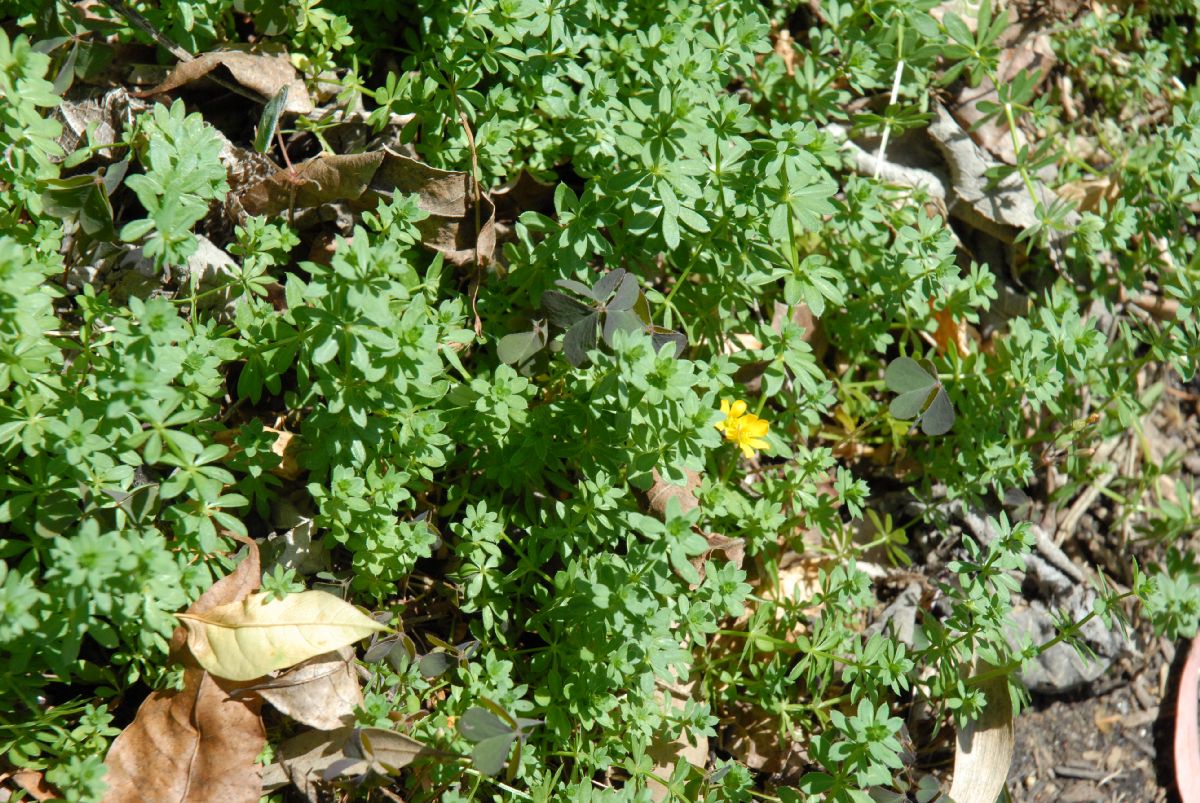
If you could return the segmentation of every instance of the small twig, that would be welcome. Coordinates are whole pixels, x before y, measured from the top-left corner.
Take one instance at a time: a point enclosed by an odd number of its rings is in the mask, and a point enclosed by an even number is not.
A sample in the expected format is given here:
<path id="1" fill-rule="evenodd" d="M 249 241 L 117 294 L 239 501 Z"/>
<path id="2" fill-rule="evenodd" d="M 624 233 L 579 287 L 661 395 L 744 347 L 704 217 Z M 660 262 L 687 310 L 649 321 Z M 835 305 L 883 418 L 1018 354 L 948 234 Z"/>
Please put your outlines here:
<path id="1" fill-rule="evenodd" d="M 158 44 L 182 62 L 189 62 L 195 59 L 192 54 L 153 27 L 151 23 L 137 11 L 127 6 L 123 0 L 101 0 L 107 5 L 123 17 L 132 25 L 150 37 Z"/>
<path id="2" fill-rule="evenodd" d="M 141 14 L 127 5 L 123 0 L 102 0 L 102 2 L 123 17 L 129 24 L 138 29 L 151 38 L 161 47 L 168 51 L 179 61 L 184 63 L 194 61 L 195 57 L 184 48 L 159 31 Z M 226 89 L 261 104 L 266 102 L 262 97 L 236 83 L 228 81 L 211 73 L 206 77 Z"/>
<path id="3" fill-rule="evenodd" d="M 1056 776 L 1064 778 L 1072 778 L 1099 781 L 1109 776 L 1108 771 L 1092 768 L 1073 766 L 1068 764 L 1055 767 L 1054 772 Z"/>
<path id="4" fill-rule="evenodd" d="M 1118 474 L 1115 466 L 1104 473 L 1079 495 L 1057 529 L 1054 540 L 1056 545 L 1061 545 L 1073 534 L 1082 516 L 1090 507 L 1101 492 Z M 1092 459 L 1091 463 L 1106 463 L 1125 442 L 1124 438 L 1119 438 L 1102 445 Z M 1122 456 L 1117 456 L 1113 462 L 1119 462 Z"/>

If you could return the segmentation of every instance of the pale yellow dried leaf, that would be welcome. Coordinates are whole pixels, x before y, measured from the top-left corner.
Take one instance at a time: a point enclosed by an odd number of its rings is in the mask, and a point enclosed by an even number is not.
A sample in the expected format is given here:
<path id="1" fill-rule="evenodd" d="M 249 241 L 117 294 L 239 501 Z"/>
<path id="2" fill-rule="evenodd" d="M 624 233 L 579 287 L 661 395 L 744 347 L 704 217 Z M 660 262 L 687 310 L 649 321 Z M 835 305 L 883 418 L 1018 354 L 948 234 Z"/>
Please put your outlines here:
<path id="1" fill-rule="evenodd" d="M 221 606 L 201 615 L 180 614 L 188 630 L 188 646 L 200 665 L 216 676 L 236 680 L 250 680 L 299 663 L 320 654 L 347 646 L 375 632 L 388 629 L 353 606 L 326 592 L 311 590 L 288 596 L 281 600 L 264 594 L 254 594 L 239 602 Z"/>

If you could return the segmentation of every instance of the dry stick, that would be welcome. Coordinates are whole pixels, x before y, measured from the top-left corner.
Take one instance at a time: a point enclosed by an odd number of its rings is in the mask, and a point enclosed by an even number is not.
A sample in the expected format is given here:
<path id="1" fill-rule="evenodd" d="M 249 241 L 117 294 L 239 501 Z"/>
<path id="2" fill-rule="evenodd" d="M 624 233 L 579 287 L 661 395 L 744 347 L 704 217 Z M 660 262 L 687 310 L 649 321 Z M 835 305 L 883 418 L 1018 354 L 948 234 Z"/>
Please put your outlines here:
<path id="1" fill-rule="evenodd" d="M 1079 495 L 1058 527 L 1054 540 L 1056 545 L 1060 545 L 1073 534 L 1082 516 L 1089 508 L 1102 491 L 1117 476 L 1117 468 L 1115 467 L 1104 473 Z M 1125 439 L 1119 438 L 1101 446 L 1092 459 L 1093 463 L 1106 463 L 1117 449 L 1125 444 Z"/>
<path id="2" fill-rule="evenodd" d="M 184 63 L 195 60 L 193 55 L 158 30 L 143 16 L 135 10 L 127 6 L 123 0 L 102 0 L 103 3 L 119 14 L 130 24 L 152 38 L 160 46 Z M 207 77 L 224 88 L 260 104 L 264 102 L 263 98 L 241 86 L 210 73 Z"/>

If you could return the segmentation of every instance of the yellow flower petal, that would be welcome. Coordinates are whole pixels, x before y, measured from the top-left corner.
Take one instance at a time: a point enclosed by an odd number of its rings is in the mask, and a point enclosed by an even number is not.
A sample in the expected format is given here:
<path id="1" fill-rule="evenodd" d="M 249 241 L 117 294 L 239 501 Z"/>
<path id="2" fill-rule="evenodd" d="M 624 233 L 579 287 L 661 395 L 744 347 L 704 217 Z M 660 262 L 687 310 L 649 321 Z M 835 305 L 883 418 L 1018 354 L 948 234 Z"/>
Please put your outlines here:
<path id="1" fill-rule="evenodd" d="M 733 404 L 729 412 L 729 417 L 734 418 L 739 418 L 745 414 L 747 407 L 746 401 L 740 400 L 736 400 Z"/>
<path id="2" fill-rule="evenodd" d="M 742 422 L 742 432 L 750 437 L 761 438 L 767 434 L 769 427 L 769 423 L 763 419 L 746 417 L 748 418 Z"/>

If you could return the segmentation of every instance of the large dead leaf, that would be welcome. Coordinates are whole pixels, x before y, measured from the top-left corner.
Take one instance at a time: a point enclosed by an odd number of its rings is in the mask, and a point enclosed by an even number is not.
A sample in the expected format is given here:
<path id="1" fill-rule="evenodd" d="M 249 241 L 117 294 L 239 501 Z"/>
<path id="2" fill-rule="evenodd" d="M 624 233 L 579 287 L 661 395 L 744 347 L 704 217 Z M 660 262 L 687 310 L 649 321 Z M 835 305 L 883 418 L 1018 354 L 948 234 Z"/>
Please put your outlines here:
<path id="1" fill-rule="evenodd" d="M 187 632 L 180 626 L 172 636 L 172 653 L 185 662 L 184 685 L 181 691 L 154 692 L 143 702 L 133 722 L 115 740 L 106 759 L 108 787 L 104 803 L 202 803 L 215 800 L 231 803 L 256 803 L 261 793 L 261 766 L 255 762 L 265 743 L 265 733 L 259 713 L 261 702 L 256 695 L 242 693 L 240 684 L 218 680 L 197 666 L 183 648 Z M 216 583 L 189 608 L 189 613 L 198 615 L 242 598 L 258 588 L 261 570 L 257 547 L 247 539 L 251 551 L 234 572 Z"/>
<path id="2" fill-rule="evenodd" d="M 106 803 L 131 803 L 138 800 L 148 803 L 206 803 L 219 800 L 223 803 L 257 803 L 262 787 L 261 766 L 255 762 L 265 743 L 265 732 L 259 713 L 261 702 L 255 695 L 238 695 L 240 684 L 215 678 L 203 670 L 192 668 L 185 671 L 185 687 L 179 692 L 155 692 L 142 704 L 133 723 L 118 736 L 105 761 L 108 767 Z"/>
<path id="3" fill-rule="evenodd" d="M 338 650 L 319 655 L 265 685 L 255 687 L 255 691 L 282 713 L 304 724 L 323 730 L 333 730 L 353 722 L 355 707 L 363 704 L 363 696 L 353 662 L 353 651 L 346 646 Z"/>
<path id="4" fill-rule="evenodd" d="M 272 671 L 292 666 L 322 653 L 338 649 L 387 628 L 338 597 L 322 591 L 310 590 L 279 599 L 263 594 L 254 594 L 241 601 L 223 605 L 201 614 L 180 614 L 188 630 L 188 646 L 200 665 L 218 677 L 244 681 L 259 678 Z"/>
<path id="5" fill-rule="evenodd" d="M 234 50 L 226 50 L 201 54 L 192 60 L 180 63 L 165 80 L 147 93 L 152 95 L 168 92 L 204 77 L 219 67 L 225 68 L 238 84 L 252 90 L 267 99 L 275 96 L 284 85 L 288 86 L 289 91 L 284 111 L 296 114 L 308 114 L 314 110 L 314 105 L 303 82 L 292 65 L 286 53 L 274 54 L 260 54 Z"/>
<path id="6" fill-rule="evenodd" d="M 336 201 L 350 201 L 362 208 L 370 208 L 399 194 L 417 194 L 419 207 L 430 216 L 416 224 L 426 246 L 441 252 L 452 264 L 461 265 L 478 260 L 484 264 L 490 262 L 495 248 L 495 208 L 487 196 L 482 194 L 476 204 L 470 177 L 466 173 L 440 170 L 387 150 L 353 155 L 322 154 L 290 170 L 283 170 L 251 187 L 242 196 L 241 205 L 251 215 L 277 215 L 290 209 L 309 207 Z"/>
<path id="7" fill-rule="evenodd" d="M 979 719 L 960 730 L 957 737 L 953 779 L 949 795 L 957 803 L 994 803 L 1003 789 L 1009 772 L 1015 740 L 1012 709 L 1006 676 L 998 676 L 980 684 L 980 688 L 986 699 L 985 707 Z"/>
<path id="8" fill-rule="evenodd" d="M 276 215 L 293 208 L 304 208 L 336 201 L 357 199 L 364 193 L 383 160 L 383 152 L 340 155 L 323 153 L 304 162 L 290 170 L 281 170 L 247 189 L 241 199 L 242 207 L 250 215 Z"/>

